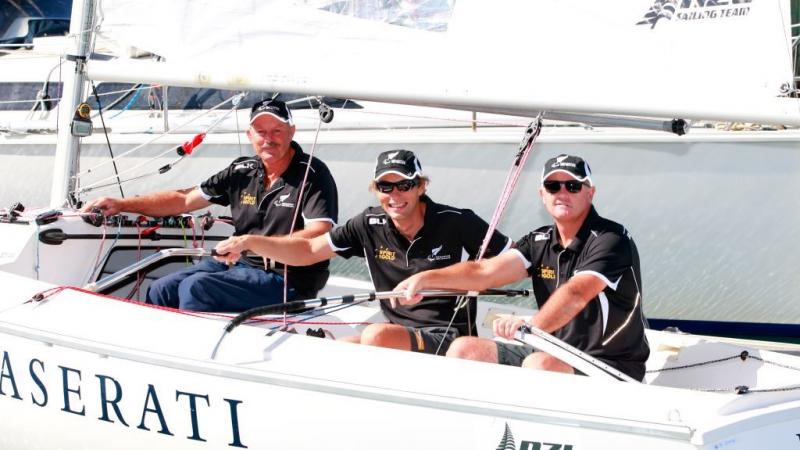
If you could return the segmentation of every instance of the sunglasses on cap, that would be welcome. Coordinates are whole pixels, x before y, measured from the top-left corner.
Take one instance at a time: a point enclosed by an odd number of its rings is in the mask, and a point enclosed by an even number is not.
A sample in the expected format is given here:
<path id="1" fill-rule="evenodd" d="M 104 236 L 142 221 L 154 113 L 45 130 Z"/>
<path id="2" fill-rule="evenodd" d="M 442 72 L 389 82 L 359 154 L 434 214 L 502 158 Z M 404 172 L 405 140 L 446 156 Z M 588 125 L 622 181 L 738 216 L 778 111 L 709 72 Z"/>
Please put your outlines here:
<path id="1" fill-rule="evenodd" d="M 384 193 L 390 193 L 395 188 L 401 192 L 406 192 L 413 188 L 419 184 L 419 178 L 414 178 L 395 182 L 381 181 L 376 182 L 376 187 L 379 192 Z"/>
<path id="2" fill-rule="evenodd" d="M 542 184 L 546 191 L 552 194 L 559 193 L 562 183 L 566 189 L 568 193 L 576 193 L 580 192 L 585 183 L 575 180 L 562 181 L 552 180 L 545 180 Z"/>

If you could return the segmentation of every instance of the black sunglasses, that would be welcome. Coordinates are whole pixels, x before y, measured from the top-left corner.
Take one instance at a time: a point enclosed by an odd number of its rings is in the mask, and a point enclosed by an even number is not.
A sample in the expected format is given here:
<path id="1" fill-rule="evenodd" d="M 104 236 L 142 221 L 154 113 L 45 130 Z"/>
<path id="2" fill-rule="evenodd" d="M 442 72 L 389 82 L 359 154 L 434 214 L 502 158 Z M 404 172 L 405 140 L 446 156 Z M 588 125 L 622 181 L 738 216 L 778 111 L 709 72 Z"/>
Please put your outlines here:
<path id="1" fill-rule="evenodd" d="M 580 192 L 585 183 L 575 180 L 562 181 L 552 180 L 547 180 L 542 183 L 544 188 L 550 193 L 554 194 L 560 191 L 562 183 L 565 187 L 568 193 L 576 193 Z"/>
<path id="2" fill-rule="evenodd" d="M 419 184 L 419 179 L 417 178 L 407 180 L 403 180 L 396 182 L 380 181 L 376 182 L 376 187 L 379 192 L 384 193 L 389 193 L 395 188 L 401 192 L 406 192 L 413 188 Z"/>

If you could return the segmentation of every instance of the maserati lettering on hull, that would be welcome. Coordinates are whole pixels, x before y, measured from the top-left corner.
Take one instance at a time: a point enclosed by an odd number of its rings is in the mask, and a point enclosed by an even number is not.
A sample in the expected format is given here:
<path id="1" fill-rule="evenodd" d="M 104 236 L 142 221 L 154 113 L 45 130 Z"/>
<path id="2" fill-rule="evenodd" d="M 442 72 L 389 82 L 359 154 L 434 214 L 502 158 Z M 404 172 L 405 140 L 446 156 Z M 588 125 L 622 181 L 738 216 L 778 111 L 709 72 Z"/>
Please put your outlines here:
<path id="1" fill-rule="evenodd" d="M 121 404 L 124 397 L 124 386 L 114 377 L 104 374 L 95 374 L 91 380 L 86 378 L 80 369 L 62 365 L 48 366 L 41 360 L 34 358 L 26 362 L 27 373 L 19 362 L 14 362 L 8 351 L 3 351 L 0 369 L 0 396 L 20 401 L 27 401 L 38 407 L 45 407 L 52 401 L 61 401 L 59 410 L 64 413 L 87 417 L 83 393 L 88 389 L 96 389 L 99 397 L 99 404 L 94 405 L 100 411 L 97 420 L 125 427 L 133 427 L 145 431 L 153 431 L 166 436 L 174 436 L 167 421 L 166 408 L 184 411 L 191 424 L 191 434 L 185 438 L 196 441 L 207 442 L 203 435 L 203 425 L 197 412 L 209 408 L 225 408 L 229 421 L 231 441 L 226 444 L 231 447 L 248 448 L 243 442 L 240 433 L 238 412 L 243 400 L 222 398 L 222 402 L 212 401 L 209 394 L 175 390 L 174 395 L 157 389 L 155 385 L 148 383 L 144 398 L 131 400 L 129 395 L 124 411 Z M 58 371 L 60 382 L 56 385 L 46 385 L 45 376 L 48 370 Z M 21 392 L 19 377 L 28 377 L 34 387 L 30 392 Z M 133 409 L 131 405 L 142 405 Z"/>

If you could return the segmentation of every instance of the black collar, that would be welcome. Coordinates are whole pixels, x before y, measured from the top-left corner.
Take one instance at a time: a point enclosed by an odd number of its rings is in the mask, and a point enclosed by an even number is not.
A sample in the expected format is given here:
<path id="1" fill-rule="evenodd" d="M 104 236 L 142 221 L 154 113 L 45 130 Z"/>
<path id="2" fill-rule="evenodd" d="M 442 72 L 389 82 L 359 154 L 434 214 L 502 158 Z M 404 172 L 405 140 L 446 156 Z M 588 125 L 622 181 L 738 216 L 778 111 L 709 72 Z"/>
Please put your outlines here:
<path id="1" fill-rule="evenodd" d="M 588 239 L 590 233 L 594 223 L 600 218 L 593 205 L 592 205 L 581 226 L 567 249 L 576 252 L 581 248 Z M 550 238 L 550 245 L 554 251 L 558 251 L 563 248 L 560 243 L 558 237 L 558 230 L 557 225 L 554 224 Z"/>

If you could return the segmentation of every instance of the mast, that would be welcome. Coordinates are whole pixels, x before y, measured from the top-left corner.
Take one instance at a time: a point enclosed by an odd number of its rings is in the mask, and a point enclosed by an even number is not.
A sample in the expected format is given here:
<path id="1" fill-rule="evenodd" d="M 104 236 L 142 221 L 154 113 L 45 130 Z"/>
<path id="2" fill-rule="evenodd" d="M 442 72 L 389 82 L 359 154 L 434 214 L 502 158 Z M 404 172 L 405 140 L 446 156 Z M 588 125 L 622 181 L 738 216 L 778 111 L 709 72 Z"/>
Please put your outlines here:
<path id="1" fill-rule="evenodd" d="M 70 26 L 71 43 L 63 65 L 66 69 L 63 84 L 62 99 L 59 106 L 58 123 L 58 138 L 56 148 L 50 202 L 50 206 L 55 208 L 70 205 L 74 202 L 70 197 L 76 186 L 74 175 L 77 171 L 79 166 L 79 154 L 80 138 L 74 135 L 71 131 L 74 113 L 84 97 L 86 84 L 85 63 L 89 56 L 95 20 L 95 0 L 76 0 L 73 4 Z"/>

